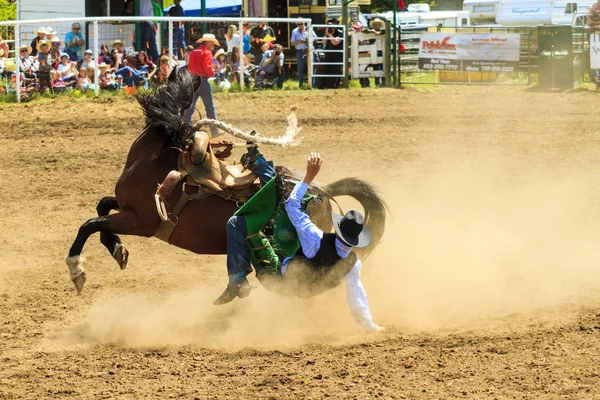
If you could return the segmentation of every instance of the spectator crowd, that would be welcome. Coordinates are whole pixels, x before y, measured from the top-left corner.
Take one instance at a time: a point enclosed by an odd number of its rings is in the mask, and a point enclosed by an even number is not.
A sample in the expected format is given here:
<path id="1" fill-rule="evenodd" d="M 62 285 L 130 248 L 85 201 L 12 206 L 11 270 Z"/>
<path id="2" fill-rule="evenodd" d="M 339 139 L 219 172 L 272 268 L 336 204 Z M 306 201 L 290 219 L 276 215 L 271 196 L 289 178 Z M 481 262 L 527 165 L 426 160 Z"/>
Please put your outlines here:
<path id="1" fill-rule="evenodd" d="M 190 54 L 200 45 L 200 40 L 193 45 L 185 45 L 183 24 L 175 24 L 173 35 L 175 48 L 181 49 L 174 54 L 182 55 L 183 61 L 176 56 L 168 55 L 166 49 L 159 53 L 156 43 L 153 22 L 149 21 L 141 24 L 142 43 L 141 50 L 136 52 L 130 47 L 126 48 L 120 39 L 101 44 L 99 55 L 96 61 L 91 50 L 84 50 L 85 40 L 81 31 L 81 24 L 74 22 L 62 41 L 51 27 L 41 27 L 35 31 L 35 37 L 30 44 L 20 46 L 14 60 L 21 74 L 22 91 L 50 91 L 54 93 L 75 89 L 82 92 L 95 89 L 95 83 L 102 91 L 133 90 L 139 87 L 147 88 L 165 84 L 170 73 L 174 68 L 188 63 Z M 231 24 L 224 35 L 224 47 L 220 49 L 220 42 L 215 38 L 216 46 L 211 48 L 213 73 L 206 79 L 226 90 L 243 76 L 245 85 L 258 90 L 270 88 L 282 88 L 285 74 L 285 56 L 282 45 L 278 43 L 274 30 L 262 21 L 253 26 L 248 22 L 244 22 L 242 32 L 238 32 L 237 25 Z M 343 31 L 334 27 L 324 29 L 318 36 L 313 32 L 314 47 L 325 51 L 316 51 L 313 60 L 321 63 L 316 67 L 312 85 L 316 88 L 339 88 L 343 72 Z M 308 47 L 309 34 L 304 23 L 299 22 L 290 34 L 290 46 L 296 55 L 298 87 L 302 87 L 306 82 L 308 59 Z M 15 78 L 9 66 L 8 47 L 0 36 L 0 74 L 14 82 Z M 157 15 L 163 11 L 155 8 L 153 2 L 149 0 L 141 2 L 140 14 Z M 375 19 L 368 30 L 354 25 L 354 31 L 368 31 L 378 35 L 383 33 L 381 20 Z M 166 15 L 183 16 L 180 0 L 176 0 Z M 132 0 L 125 2 L 124 16 L 133 15 Z M 326 24 L 338 25 L 339 21 L 332 17 Z M 361 79 L 361 86 L 369 86 L 369 79 Z M 375 65 L 373 69 L 381 69 L 382 65 Z M 377 86 L 384 83 L 377 78 Z"/>

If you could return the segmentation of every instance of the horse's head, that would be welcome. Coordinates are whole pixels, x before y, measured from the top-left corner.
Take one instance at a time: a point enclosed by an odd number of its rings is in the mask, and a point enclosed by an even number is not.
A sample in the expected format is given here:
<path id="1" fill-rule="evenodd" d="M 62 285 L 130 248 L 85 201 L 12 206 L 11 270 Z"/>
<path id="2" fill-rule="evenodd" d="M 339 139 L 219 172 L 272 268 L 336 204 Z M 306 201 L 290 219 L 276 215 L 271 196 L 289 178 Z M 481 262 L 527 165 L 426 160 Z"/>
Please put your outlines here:
<path id="1" fill-rule="evenodd" d="M 191 75 L 188 71 L 186 67 L 173 69 L 170 74 L 166 86 L 152 91 L 139 94 L 137 98 L 146 116 L 146 123 L 151 127 L 164 129 L 164 133 L 172 139 L 172 145 L 183 148 L 193 134 L 193 128 L 182 120 L 186 111 L 191 107 L 194 94 L 199 87 L 201 82 L 199 78 Z"/>

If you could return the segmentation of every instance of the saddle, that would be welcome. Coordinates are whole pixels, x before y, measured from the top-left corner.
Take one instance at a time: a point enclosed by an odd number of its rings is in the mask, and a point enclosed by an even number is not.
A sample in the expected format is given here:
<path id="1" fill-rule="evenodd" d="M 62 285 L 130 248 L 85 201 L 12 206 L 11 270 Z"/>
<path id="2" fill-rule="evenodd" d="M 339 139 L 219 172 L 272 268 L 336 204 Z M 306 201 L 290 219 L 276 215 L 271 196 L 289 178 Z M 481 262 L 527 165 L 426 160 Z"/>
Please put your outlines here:
<path id="1" fill-rule="evenodd" d="M 182 194 L 186 193 L 194 196 L 189 200 L 215 195 L 219 196 L 227 200 L 244 203 L 259 190 L 259 180 L 255 174 L 240 163 L 230 164 L 224 160 L 230 156 L 233 144 L 229 142 L 210 143 L 208 134 L 203 131 L 195 132 L 193 140 L 181 153 L 178 160 L 178 170 L 171 171 L 157 190 L 156 194 L 157 200 L 163 201 L 168 197 L 179 182 L 186 178 L 182 188 Z M 224 151 L 213 152 L 213 147 L 225 147 Z M 197 187 L 196 192 L 191 188 Z"/>
<path id="2" fill-rule="evenodd" d="M 187 184 L 195 186 L 202 186 L 217 192 L 222 191 L 235 191 L 248 193 L 247 189 L 251 188 L 252 194 L 256 191 L 256 187 L 252 187 L 258 184 L 257 176 L 249 169 L 245 169 L 241 163 L 229 164 L 224 161 L 231 153 L 232 144 L 220 144 L 229 147 L 216 155 L 213 151 L 207 132 L 200 131 L 195 133 L 192 145 L 182 152 L 179 159 L 179 170 L 187 172 L 188 178 Z"/>

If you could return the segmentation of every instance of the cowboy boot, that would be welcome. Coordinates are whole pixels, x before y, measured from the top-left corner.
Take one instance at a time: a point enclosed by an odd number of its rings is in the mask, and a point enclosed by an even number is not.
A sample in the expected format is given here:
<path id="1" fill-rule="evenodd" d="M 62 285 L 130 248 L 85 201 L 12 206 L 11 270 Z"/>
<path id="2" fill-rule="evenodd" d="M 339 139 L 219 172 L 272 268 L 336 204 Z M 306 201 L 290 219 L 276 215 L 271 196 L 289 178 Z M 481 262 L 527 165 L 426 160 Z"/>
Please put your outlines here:
<path id="1" fill-rule="evenodd" d="M 222 305 L 228 303 L 232 301 L 237 297 L 244 298 L 249 296 L 251 288 L 247 279 L 244 279 L 243 283 L 237 284 L 229 283 L 227 287 L 220 297 L 216 299 L 213 303 L 215 305 Z"/>

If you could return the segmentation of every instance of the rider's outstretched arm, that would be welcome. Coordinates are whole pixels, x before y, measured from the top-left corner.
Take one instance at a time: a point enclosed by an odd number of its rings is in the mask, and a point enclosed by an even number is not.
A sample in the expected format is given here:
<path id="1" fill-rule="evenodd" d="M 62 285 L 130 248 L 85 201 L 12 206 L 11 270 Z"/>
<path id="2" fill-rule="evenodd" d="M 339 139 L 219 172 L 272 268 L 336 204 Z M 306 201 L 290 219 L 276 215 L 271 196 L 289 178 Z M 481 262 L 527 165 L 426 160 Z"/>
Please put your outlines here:
<path id="1" fill-rule="evenodd" d="M 381 331 L 383 328 L 374 323 L 372 317 L 368 304 L 367 297 L 365 290 L 360 279 L 361 261 L 357 259 L 355 264 L 349 273 L 345 276 L 346 288 L 346 296 L 347 302 L 351 309 L 352 314 L 356 320 L 369 330 L 374 331 Z"/>

